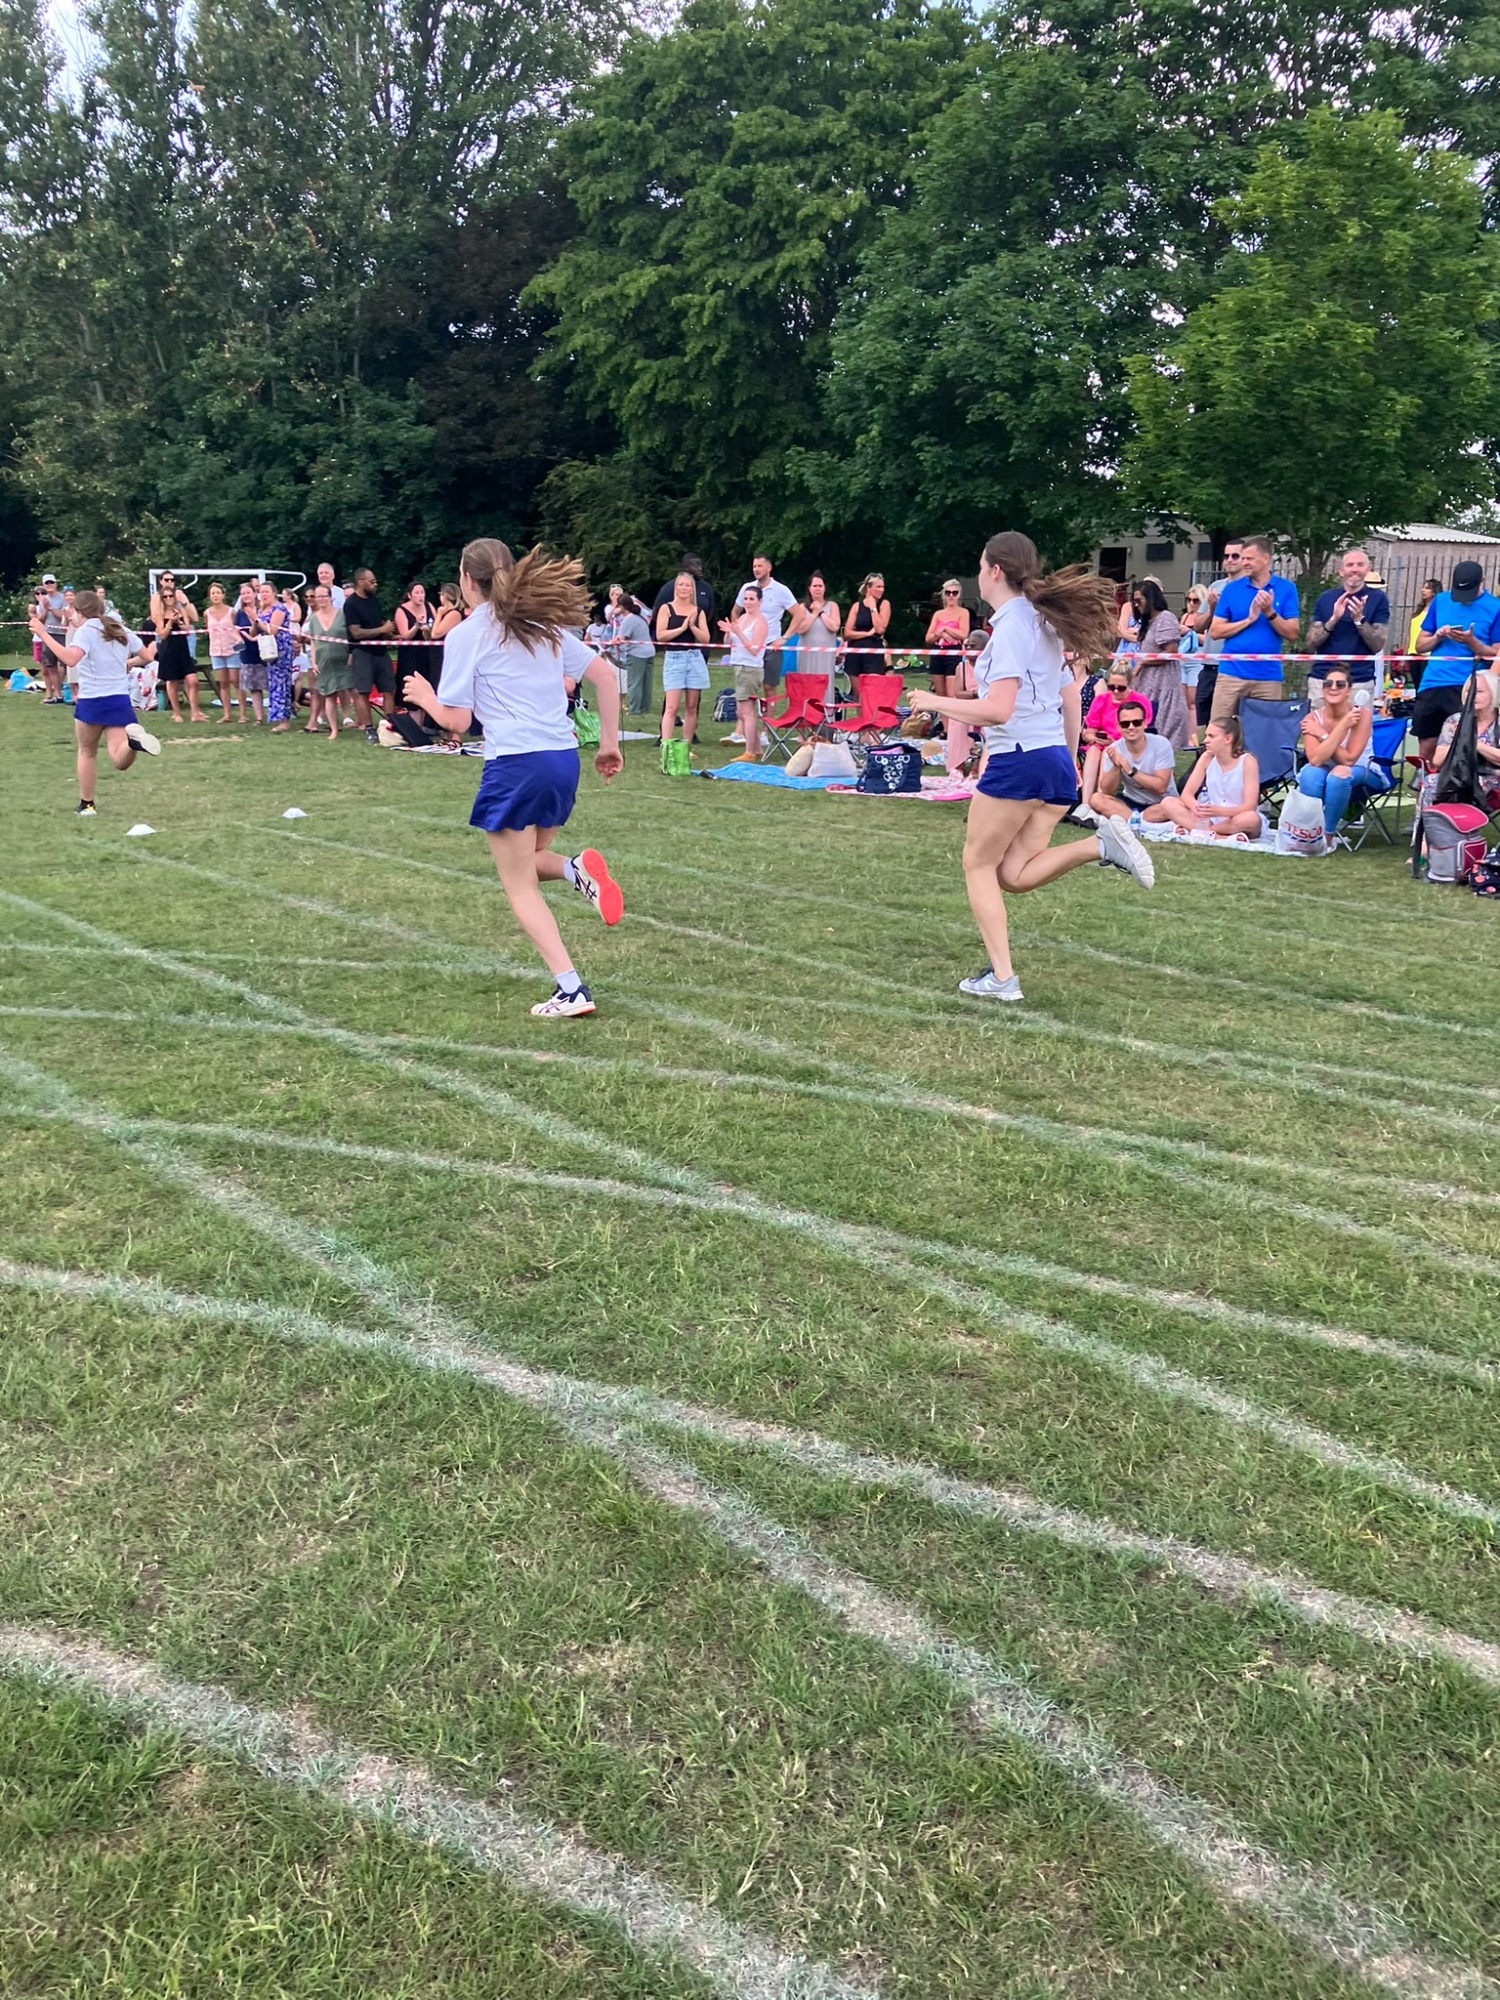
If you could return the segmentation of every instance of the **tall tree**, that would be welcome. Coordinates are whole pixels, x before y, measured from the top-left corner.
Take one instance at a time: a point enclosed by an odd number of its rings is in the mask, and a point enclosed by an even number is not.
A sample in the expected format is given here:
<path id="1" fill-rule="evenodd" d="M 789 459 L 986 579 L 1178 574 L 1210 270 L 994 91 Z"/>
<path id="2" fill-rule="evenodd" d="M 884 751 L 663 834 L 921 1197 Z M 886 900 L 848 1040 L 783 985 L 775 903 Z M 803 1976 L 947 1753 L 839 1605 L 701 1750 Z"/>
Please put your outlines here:
<path id="1" fill-rule="evenodd" d="M 1131 364 L 1131 395 L 1139 430 L 1124 459 L 1127 482 L 1140 503 L 1218 526 L 1275 528 L 1316 583 L 1337 545 L 1390 520 L 1431 518 L 1494 493 L 1492 445 L 1499 415 L 1492 359 L 1498 266 L 1493 240 L 1483 232 L 1480 193 L 1465 161 L 1442 151 L 1421 153 L 1405 142 L 1392 113 L 1342 119 L 1319 109 L 1292 136 L 1264 149 L 1243 193 L 1220 206 L 1234 245 L 1220 266 L 1221 289 L 1191 312 L 1175 339 Z"/>

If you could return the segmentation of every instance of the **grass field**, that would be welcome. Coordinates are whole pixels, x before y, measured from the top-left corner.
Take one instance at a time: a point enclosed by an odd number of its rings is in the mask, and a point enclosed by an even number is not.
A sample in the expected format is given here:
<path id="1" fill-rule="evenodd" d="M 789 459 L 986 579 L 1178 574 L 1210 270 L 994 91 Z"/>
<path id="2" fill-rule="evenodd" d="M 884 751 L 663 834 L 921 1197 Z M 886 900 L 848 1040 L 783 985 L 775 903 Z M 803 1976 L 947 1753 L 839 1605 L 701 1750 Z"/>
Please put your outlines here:
<path id="1" fill-rule="evenodd" d="M 1495 910 L 1411 882 L 1389 849 L 1306 864 L 1158 849 L 1155 894 L 1089 868 L 1014 911 L 1026 1009 L 986 1013 L 953 991 L 977 961 L 958 870 L 962 809 L 667 782 L 642 744 L 608 793 L 588 774 L 574 828 L 612 856 L 630 908 L 610 935 L 570 896 L 560 912 L 602 1011 L 571 1025 L 528 1018 L 544 990 L 465 821 L 477 765 L 209 727 L 100 786 L 98 823 L 76 825 L 67 714 L 0 696 L 0 1301 L 6 1420 L 0 1439 L 0 1989 L 7 1995 L 331 2000 L 866 1995 L 985 2000 L 1174 1995 L 1471 2000 L 1500 1992 L 1499 1030 Z"/>

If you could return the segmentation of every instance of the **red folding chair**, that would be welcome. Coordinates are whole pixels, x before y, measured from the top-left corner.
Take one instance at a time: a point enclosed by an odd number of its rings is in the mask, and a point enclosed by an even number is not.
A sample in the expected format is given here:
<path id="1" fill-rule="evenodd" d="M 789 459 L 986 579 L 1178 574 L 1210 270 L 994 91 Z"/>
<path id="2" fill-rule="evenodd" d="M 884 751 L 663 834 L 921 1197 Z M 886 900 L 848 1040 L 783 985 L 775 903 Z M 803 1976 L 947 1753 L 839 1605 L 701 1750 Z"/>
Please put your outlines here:
<path id="1" fill-rule="evenodd" d="M 833 721 L 833 728 L 847 735 L 873 731 L 883 740 L 899 731 L 898 705 L 904 690 L 902 674 L 863 674 L 853 677 L 858 700 L 858 710 L 854 716 Z"/>
<path id="2" fill-rule="evenodd" d="M 767 756 L 773 749 L 789 756 L 796 745 L 794 732 L 815 733 L 822 727 L 826 717 L 827 675 L 790 672 L 785 675 L 783 682 L 785 705 L 777 715 L 765 714 L 761 723 L 769 740 Z"/>

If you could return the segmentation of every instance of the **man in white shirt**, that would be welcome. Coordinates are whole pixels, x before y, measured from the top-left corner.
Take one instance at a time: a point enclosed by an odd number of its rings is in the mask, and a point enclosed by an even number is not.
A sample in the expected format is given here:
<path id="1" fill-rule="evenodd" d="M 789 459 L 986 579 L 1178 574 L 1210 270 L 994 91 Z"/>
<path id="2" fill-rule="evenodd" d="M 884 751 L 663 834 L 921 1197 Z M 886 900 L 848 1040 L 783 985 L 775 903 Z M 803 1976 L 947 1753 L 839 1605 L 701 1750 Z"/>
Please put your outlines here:
<path id="1" fill-rule="evenodd" d="M 752 561 L 753 583 L 760 593 L 760 608 L 768 627 L 767 655 L 765 673 L 767 687 L 774 687 L 782 674 L 780 661 L 770 656 L 780 647 L 785 617 L 791 612 L 797 601 L 793 593 L 772 574 L 772 560 L 764 554 L 757 554 Z M 742 587 L 735 600 L 737 610 L 744 610 L 746 585 Z"/>
<path id="2" fill-rule="evenodd" d="M 340 612 L 344 605 L 346 593 L 335 581 L 335 572 L 333 566 L 326 561 L 318 565 L 316 573 L 317 585 L 329 591 L 332 609 Z"/>

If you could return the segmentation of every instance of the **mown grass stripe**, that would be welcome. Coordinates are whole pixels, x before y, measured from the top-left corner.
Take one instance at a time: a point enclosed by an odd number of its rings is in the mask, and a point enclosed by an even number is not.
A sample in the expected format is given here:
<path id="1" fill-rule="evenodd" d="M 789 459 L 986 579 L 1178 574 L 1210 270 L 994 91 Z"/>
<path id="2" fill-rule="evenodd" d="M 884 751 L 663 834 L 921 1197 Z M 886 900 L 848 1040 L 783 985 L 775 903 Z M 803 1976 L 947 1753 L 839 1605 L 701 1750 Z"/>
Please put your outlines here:
<path id="1" fill-rule="evenodd" d="M 974 1271 L 1058 1285 L 1145 1305 L 1238 1331 L 1269 1334 L 1473 1382 L 1482 1387 L 1500 1386 L 1500 1364 L 1302 1319 L 1238 1307 L 1214 1297 L 1139 1284 L 1015 1254 L 985 1251 L 932 1239 L 911 1238 L 851 1224 L 874 1246 L 942 1262 L 958 1258 Z M 709 1199 L 682 1190 L 554 1173 L 479 1158 L 345 1141 L 233 1123 L 122 1117 L 119 1123 L 138 1133 L 198 1138 L 470 1178 L 494 1179 L 658 1206 L 669 1205 L 716 1214 L 726 1213 L 722 1193 Z M 155 1015 L 159 1023 L 225 1028 L 249 1026 L 208 1016 Z M 59 1118 L 66 1114 L 15 1104 L 0 1106 L 0 1117 Z M 757 1206 L 747 1212 L 755 1222 L 778 1219 Z M 0 1015 L 30 1011 L 0 1007 Z"/>
<path id="2" fill-rule="evenodd" d="M 928 1019 L 935 1003 L 951 1010 L 955 1022 L 985 1020 L 994 1032 L 1035 1035 L 1124 1051 L 1159 1063 L 1201 1069 L 1228 1082 L 1340 1102 L 1387 1119 L 1399 1119 L 1493 1143 L 1500 1140 L 1500 1104 L 1495 1122 L 1444 1112 L 1404 1096 L 1392 1101 L 1316 1078 L 1347 1074 L 1336 1066 L 1305 1059 L 1256 1053 L 1252 1062 L 1232 1050 L 1184 1047 L 1089 1027 L 1031 1010 L 991 1010 L 986 1014 L 962 998 L 889 982 L 899 991 L 923 1002 Z M 263 883 L 158 854 L 137 854 L 133 858 L 142 865 L 179 870 L 310 913 L 410 943 L 444 949 L 448 942 L 438 935 L 353 911 L 324 900 L 296 896 Z M 811 1053 L 799 1055 L 784 1044 L 715 1021 L 714 1031 L 738 1035 L 760 1049 L 778 1047 L 833 1074 L 849 1074 L 849 1067 Z M 610 1003 L 684 1025 L 709 1026 L 708 1018 L 675 1011 L 656 1003 L 622 997 Z M 531 970 L 496 955 L 493 969 L 508 976 Z M 820 963 L 796 954 L 786 954 L 792 963 L 813 970 Z M 485 879 L 472 871 L 454 871 L 482 887 Z M 842 977 L 849 968 L 829 964 L 829 975 Z M 770 996 L 756 994 L 756 1004 L 765 1004 Z M 724 936 L 721 941 L 732 948 L 738 941 Z M 393 855 L 393 863 L 417 866 Z M 1406 1089 L 1421 1085 L 1407 1078 Z"/>
<path id="3" fill-rule="evenodd" d="M 946 1511 L 989 1520 L 1009 1531 L 1040 1536 L 1073 1547 L 1168 1569 L 1228 1601 L 1275 1604 L 1313 1625 L 1336 1629 L 1376 1645 L 1452 1664 L 1488 1685 L 1500 1686 L 1500 1646 L 1436 1624 L 1402 1608 L 1380 1605 L 1324 1588 L 1293 1572 L 1271 1570 L 1245 1559 L 1202 1549 L 1177 1537 L 1146 1534 L 1040 1500 L 1023 1490 L 964 1479 L 927 1464 L 855 1449 L 815 1432 L 748 1419 L 642 1389 L 621 1388 L 536 1368 L 487 1347 L 415 1335 L 398 1337 L 336 1322 L 298 1309 L 169 1290 L 156 1281 L 19 1264 L 0 1257 L 0 1286 L 121 1305 L 155 1316 L 248 1326 L 298 1344 L 329 1345 L 440 1372 L 457 1372 L 551 1415 L 591 1414 L 651 1425 L 771 1455 L 819 1478 L 908 1493 Z"/>
<path id="4" fill-rule="evenodd" d="M 683 1961 L 733 2000 L 874 2000 L 875 1989 L 776 1947 L 699 1905 L 685 1901 L 648 1873 L 618 1856 L 599 1852 L 550 1822 L 526 1817 L 504 1801 L 469 1797 L 440 1784 L 425 1767 L 361 1749 L 317 1727 L 301 1711 L 291 1716 L 244 1703 L 225 1690 L 176 1678 L 145 1660 L 41 1628 L 0 1626 L 0 1668 L 51 1685 L 63 1685 L 122 1712 L 136 1724 L 158 1727 L 248 1766 L 265 1780 L 328 1800 L 345 1811 L 445 1852 L 516 1889 L 619 1930 L 641 1949 Z"/>
<path id="5" fill-rule="evenodd" d="M 1500 1527 L 1500 1507 L 1417 1473 L 1389 1455 L 1373 1453 L 1144 1354 L 1079 1330 L 1058 1319 L 1001 1305 L 992 1295 L 908 1261 L 913 1251 L 951 1261 L 955 1247 L 897 1241 L 897 1255 L 872 1240 L 869 1231 L 807 1211 L 784 1209 L 647 1154 L 448 1070 L 386 1053 L 379 1059 L 448 1095 L 474 1102 L 494 1115 L 528 1125 L 548 1139 L 605 1157 L 665 1186 L 701 1196 L 707 1205 L 802 1234 L 830 1251 L 945 1299 L 1043 1347 L 1092 1363 L 1143 1389 L 1188 1403 L 1240 1429 L 1257 1432 L 1345 1474 L 1366 1479 L 1454 1517 Z M 303 1010 L 175 958 L 137 947 L 135 952 L 219 989 L 227 987 L 283 1019 L 317 1021 Z M 23 1082 L 28 1073 L 42 1092 L 58 1088 L 44 1073 L 6 1059 L 3 1066 Z M 52 911 L 66 925 L 104 941 L 116 941 L 109 931 Z M 336 1031 L 353 1053 L 372 1060 L 359 1035 Z M 63 1109 L 76 1105 L 69 1095 L 50 1100 Z M 97 1122 L 97 1115 L 78 1110 L 79 1123 Z M 47 913 L 50 905 L 27 903 L 34 912 Z"/>

